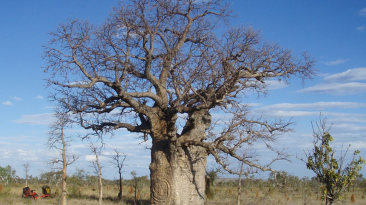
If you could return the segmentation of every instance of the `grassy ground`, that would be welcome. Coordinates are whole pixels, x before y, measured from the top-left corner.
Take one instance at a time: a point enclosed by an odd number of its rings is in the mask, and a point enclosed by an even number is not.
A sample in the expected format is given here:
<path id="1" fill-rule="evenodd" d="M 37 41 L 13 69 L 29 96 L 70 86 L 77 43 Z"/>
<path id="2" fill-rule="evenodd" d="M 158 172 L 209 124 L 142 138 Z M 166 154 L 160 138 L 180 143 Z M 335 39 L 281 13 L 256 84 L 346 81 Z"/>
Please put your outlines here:
<path id="1" fill-rule="evenodd" d="M 242 205 L 316 205 L 325 204 L 321 200 L 317 199 L 317 195 L 304 190 L 286 193 L 275 190 L 268 190 L 268 188 L 253 188 L 247 190 L 243 188 L 242 195 Z M 46 205 L 59 204 L 59 197 L 60 189 L 51 186 L 52 193 L 52 197 L 35 200 L 33 199 L 23 199 L 21 196 L 23 186 L 17 185 L 3 187 L 0 194 L 0 205 L 14 205 L 29 204 Z M 94 187 L 82 187 L 70 186 L 68 192 L 69 196 L 68 200 L 68 204 L 87 205 L 98 205 L 98 190 Z M 206 199 L 206 205 L 230 205 L 237 204 L 237 189 L 233 187 L 223 187 L 215 186 L 211 188 L 215 194 L 213 199 Z M 113 186 L 109 185 L 104 187 L 103 204 L 108 205 L 122 204 L 123 205 L 133 204 L 134 194 L 132 187 L 125 186 L 123 190 L 124 201 L 118 201 L 116 197 L 118 193 L 117 186 Z M 366 204 L 366 198 L 361 190 L 356 189 L 344 195 L 343 199 L 337 202 L 336 205 L 361 205 Z M 137 204 L 148 204 L 149 196 L 149 187 L 145 187 L 137 193 L 138 199 Z M 30 186 L 31 189 L 35 189 L 40 196 L 42 192 L 41 185 Z M 354 194 L 355 201 L 351 203 L 351 195 Z"/>
<path id="2" fill-rule="evenodd" d="M 61 189 L 50 185 L 52 197 L 42 198 L 35 200 L 32 198 L 21 198 L 23 186 L 19 185 L 11 185 L 3 188 L 0 194 L 0 205 L 14 205 L 29 204 L 46 205 L 59 204 L 59 200 L 60 194 Z M 80 205 L 98 205 L 98 191 L 97 187 L 89 187 L 81 186 L 77 187 L 73 185 L 69 186 L 67 203 L 71 205 L 75 204 Z M 117 186 L 112 186 L 111 185 L 103 187 L 103 204 L 108 205 L 112 205 L 119 204 L 123 205 L 134 204 L 134 190 L 128 186 L 124 187 L 123 192 L 123 200 L 119 201 L 117 197 L 118 193 L 118 189 Z M 149 197 L 149 191 L 147 187 L 144 187 L 143 189 L 137 192 L 137 197 L 138 199 L 137 204 L 147 204 Z M 30 188 L 35 191 L 38 195 L 42 195 L 42 185 L 34 185 L 36 186 L 29 185 Z"/>
<path id="3" fill-rule="evenodd" d="M 243 190 L 241 196 L 241 204 L 244 205 L 309 205 L 320 205 L 325 203 L 319 199 L 317 199 L 317 195 L 305 190 L 295 191 L 288 193 L 280 192 L 275 190 L 269 191 L 267 188 L 266 190 L 255 188 L 251 188 L 253 189 Z M 230 205 L 237 204 L 237 189 L 229 187 L 214 187 L 215 197 L 211 200 L 207 200 L 207 205 Z M 335 203 L 337 205 L 366 205 L 366 199 L 361 190 L 355 190 L 353 193 L 351 192 L 344 195 L 343 199 Z M 352 204 L 351 199 L 351 195 L 354 194 L 355 201 Z"/>

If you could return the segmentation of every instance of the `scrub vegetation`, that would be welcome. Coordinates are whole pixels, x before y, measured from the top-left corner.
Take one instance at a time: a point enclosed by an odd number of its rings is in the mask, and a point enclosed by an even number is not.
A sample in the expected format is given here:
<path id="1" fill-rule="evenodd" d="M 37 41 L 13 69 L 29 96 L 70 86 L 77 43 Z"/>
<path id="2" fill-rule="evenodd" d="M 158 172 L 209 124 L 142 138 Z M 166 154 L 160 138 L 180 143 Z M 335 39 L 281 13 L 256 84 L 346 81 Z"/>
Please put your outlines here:
<path id="1" fill-rule="evenodd" d="M 249 205 L 253 204 L 266 205 L 276 204 L 301 205 L 319 205 L 324 203 L 321 198 L 321 184 L 317 181 L 316 177 L 310 178 L 306 177 L 300 178 L 284 172 L 270 174 L 268 179 L 255 179 L 253 175 L 244 178 L 241 182 L 241 204 Z M 7 205 L 30 204 L 58 204 L 61 196 L 62 172 L 49 172 L 42 174 L 38 177 L 29 176 L 28 185 L 31 189 L 35 189 L 37 193 L 41 193 L 41 187 L 46 184 L 51 187 L 52 196 L 51 197 L 34 200 L 30 198 L 25 199 L 20 196 L 25 183 L 25 179 L 10 180 L 6 185 L 4 183 L 0 185 L 0 198 L 1 204 Z M 135 195 L 136 197 L 136 204 L 150 204 L 150 181 L 147 176 L 136 176 L 132 179 L 128 180 L 123 180 L 123 197 L 121 201 L 118 197 L 119 189 L 119 179 L 115 180 L 109 180 L 103 179 L 104 188 L 103 191 L 103 204 L 107 205 L 118 204 L 135 204 Z M 92 175 L 81 169 L 77 169 L 68 179 L 68 204 L 89 205 L 98 204 L 98 177 Z M 210 187 L 214 196 L 204 198 L 207 205 L 214 205 L 237 204 L 238 185 L 238 179 L 230 178 L 231 179 L 217 178 Z M 365 195 L 366 193 L 366 180 L 361 174 L 356 177 L 354 185 L 350 187 L 349 192 L 345 193 L 335 204 L 345 204 L 360 205 L 366 203 Z"/>

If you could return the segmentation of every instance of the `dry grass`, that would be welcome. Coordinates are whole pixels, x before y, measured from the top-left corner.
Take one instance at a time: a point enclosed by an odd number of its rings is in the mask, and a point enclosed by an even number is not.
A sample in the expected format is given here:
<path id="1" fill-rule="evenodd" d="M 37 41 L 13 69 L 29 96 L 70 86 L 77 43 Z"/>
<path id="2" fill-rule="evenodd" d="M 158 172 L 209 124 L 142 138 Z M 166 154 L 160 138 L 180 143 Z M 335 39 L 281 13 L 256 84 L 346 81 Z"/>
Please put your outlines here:
<path id="1" fill-rule="evenodd" d="M 49 205 L 59 205 L 59 194 L 55 193 L 56 192 L 61 193 L 60 188 L 54 186 L 50 186 L 51 188 L 52 197 L 42 198 L 35 200 L 31 198 L 21 198 L 23 186 L 19 185 L 12 185 L 3 188 L 2 193 L 0 193 L 0 205 L 17 205 L 26 204 Z M 68 192 L 69 197 L 68 200 L 68 204 L 87 205 L 98 205 L 98 191 L 96 187 L 77 187 L 70 185 Z M 118 193 L 118 189 L 117 186 L 112 186 L 110 185 L 103 188 L 103 204 L 108 205 L 126 205 L 133 204 L 134 196 L 128 193 L 130 187 L 124 187 L 123 192 L 123 200 L 119 201 L 117 197 Z M 138 193 L 139 200 L 137 204 L 147 204 L 146 202 L 149 197 L 149 191 L 147 186 L 142 189 Z M 42 191 L 41 187 L 44 185 L 34 185 L 36 186 L 29 185 L 31 189 L 35 191 L 38 195 L 42 195 Z"/>
<path id="2" fill-rule="evenodd" d="M 250 189 L 242 189 L 242 204 L 245 205 L 319 205 L 325 203 L 317 199 L 316 194 L 311 194 L 305 190 L 301 190 L 297 192 L 285 193 L 275 190 L 262 190 L 258 188 L 254 188 Z M 21 196 L 23 186 L 17 185 L 10 186 L 4 186 L 0 195 L 0 205 L 17 205 L 26 204 L 49 205 L 55 205 L 59 204 L 59 198 L 54 194 L 57 188 L 51 186 L 53 196 L 49 198 L 44 198 L 36 200 L 32 199 L 23 199 Z M 87 205 L 98 205 L 98 190 L 94 187 L 74 187 L 70 186 L 68 204 Z M 234 187 L 212 187 L 215 194 L 214 199 L 205 201 L 207 205 L 228 205 L 237 204 L 237 189 Z M 123 190 L 124 201 L 118 201 L 117 198 L 118 191 L 117 186 L 113 186 L 109 185 L 104 187 L 103 204 L 108 205 L 114 205 L 118 204 L 125 205 L 133 204 L 133 193 L 130 193 L 131 188 L 129 186 L 125 186 Z M 337 202 L 336 205 L 361 205 L 366 204 L 366 197 L 361 198 L 365 194 L 360 190 L 355 189 L 354 191 L 346 194 L 342 200 Z M 148 204 L 149 196 L 149 187 L 145 187 L 138 193 L 139 199 L 138 204 Z M 42 185 L 30 186 L 34 190 L 40 195 Z M 351 202 L 352 193 L 354 197 L 354 203 Z"/>
<path id="3" fill-rule="evenodd" d="M 287 193 L 281 192 L 274 190 L 269 191 L 268 188 L 258 189 L 260 188 L 253 188 L 249 189 L 242 189 L 241 200 L 241 205 L 320 205 L 325 203 L 319 199 L 317 199 L 317 195 L 310 192 L 306 190 L 301 190 Z M 213 190 L 215 190 L 215 194 L 214 199 L 210 200 L 206 200 L 206 205 L 228 205 L 237 204 L 237 189 L 230 187 L 213 187 Z M 343 198 L 343 199 L 335 203 L 335 205 L 366 205 L 366 197 L 361 198 L 365 194 L 360 190 L 355 189 L 353 192 L 346 193 Z M 354 202 L 351 202 L 351 197 L 353 193 L 354 197 Z M 267 189 L 265 191 L 263 189 Z"/>

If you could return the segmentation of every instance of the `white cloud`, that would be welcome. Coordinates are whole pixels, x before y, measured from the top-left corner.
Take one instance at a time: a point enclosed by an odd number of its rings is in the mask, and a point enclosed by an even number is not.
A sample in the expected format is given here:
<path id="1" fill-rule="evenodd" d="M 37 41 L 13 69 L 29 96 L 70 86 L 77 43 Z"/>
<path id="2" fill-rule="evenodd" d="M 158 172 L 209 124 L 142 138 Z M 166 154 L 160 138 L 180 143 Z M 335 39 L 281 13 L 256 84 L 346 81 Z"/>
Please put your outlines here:
<path id="1" fill-rule="evenodd" d="M 95 162 L 96 160 L 96 156 L 93 154 L 89 155 L 88 153 L 85 157 L 85 160 L 89 162 Z M 98 158 L 99 162 L 110 161 L 110 158 L 103 156 L 99 155 Z"/>
<path id="2" fill-rule="evenodd" d="M 360 133 L 358 132 L 366 132 L 366 127 L 362 125 L 346 124 L 335 124 L 331 127 L 337 129 L 338 132 L 342 132 L 340 131 L 346 132 L 347 130 L 349 131 L 356 132 Z"/>
<path id="3" fill-rule="evenodd" d="M 86 161 L 90 162 L 94 162 L 96 159 L 95 155 L 86 155 L 85 158 Z"/>
<path id="4" fill-rule="evenodd" d="M 366 142 L 362 141 L 357 141 L 353 143 L 351 141 L 350 145 L 351 143 L 350 150 L 357 150 L 366 149 Z M 364 154 L 363 152 L 362 154 Z"/>
<path id="5" fill-rule="evenodd" d="M 27 155 L 26 151 L 22 150 L 23 149 L 19 149 L 18 148 L 17 153 L 22 156 L 26 156 Z"/>
<path id="6" fill-rule="evenodd" d="M 339 59 L 335 61 L 325 62 L 324 64 L 331 66 L 336 65 L 338 65 L 346 62 L 350 60 L 348 59 Z"/>
<path id="7" fill-rule="evenodd" d="M 366 16 L 366 8 L 365 8 L 361 10 L 359 12 L 360 17 L 361 16 Z"/>
<path id="8" fill-rule="evenodd" d="M 254 109 L 252 113 L 256 116 L 260 116 L 266 118 L 291 117 L 319 117 L 320 112 L 324 118 L 328 118 L 329 121 L 333 123 L 366 123 L 366 114 L 362 113 L 347 113 L 328 111 L 326 110 L 333 109 L 355 109 L 362 108 L 366 107 L 366 103 L 346 102 L 317 102 L 313 103 L 302 103 L 298 104 L 284 103 L 271 105 L 258 108 Z"/>
<path id="9" fill-rule="evenodd" d="M 322 116 L 328 118 L 330 121 L 335 122 L 349 122 L 364 123 L 366 122 L 366 118 L 364 114 L 352 114 L 348 113 L 326 112 L 321 111 L 323 110 L 313 111 L 302 111 L 288 110 L 290 111 L 284 110 L 280 110 L 260 109 L 256 109 L 254 113 L 256 114 L 254 115 L 259 115 L 266 118 L 290 117 L 318 117 L 321 112 Z"/>
<path id="10" fill-rule="evenodd" d="M 332 108 L 355 108 L 366 107 L 366 103 L 350 102 L 315 102 L 313 103 L 297 103 L 299 104 L 285 103 L 275 104 L 263 107 L 262 109 L 264 108 L 270 110 L 298 110 L 303 109 L 322 110 Z"/>
<path id="11" fill-rule="evenodd" d="M 45 114 L 27 115 L 21 115 L 23 116 L 19 119 L 12 122 L 14 122 L 23 124 L 40 125 L 48 125 L 56 120 L 53 113 L 43 113 Z"/>
<path id="12" fill-rule="evenodd" d="M 328 118 L 331 123 L 333 123 L 337 124 L 345 122 L 352 123 L 365 123 L 366 121 L 366 115 L 364 114 L 360 114 L 342 113 L 334 113 L 322 112 L 322 115 Z"/>
<path id="13" fill-rule="evenodd" d="M 43 96 L 39 95 L 38 95 L 34 98 L 38 99 L 42 99 L 40 100 L 44 99 Z"/>
<path id="14" fill-rule="evenodd" d="M 14 104 L 13 103 L 9 101 L 5 101 L 7 102 L 3 102 L 3 106 L 4 105 L 10 106 Z"/>
<path id="15" fill-rule="evenodd" d="M 352 95 L 361 93 L 366 92 L 366 83 L 361 83 L 352 82 L 348 83 L 336 83 L 324 84 L 320 84 L 307 88 L 297 91 L 299 93 L 311 92 L 320 93 L 327 93 L 335 95 Z"/>
<path id="16" fill-rule="evenodd" d="M 17 101 L 22 101 L 24 99 L 17 97 L 13 97 L 11 98 Z"/>
<path id="17" fill-rule="evenodd" d="M 366 30 L 366 26 L 360 26 L 356 28 L 357 31 L 362 32 Z"/>
<path id="18" fill-rule="evenodd" d="M 323 79 L 327 81 L 340 82 L 344 82 L 359 81 L 366 80 L 366 67 L 362 67 L 360 68 L 348 69 L 348 70 L 341 73 L 334 74 L 326 77 Z"/>
<path id="19" fill-rule="evenodd" d="M 339 73 L 334 74 L 324 77 L 324 82 L 311 87 L 296 91 L 299 93 L 309 92 L 320 93 L 326 93 L 334 95 L 352 95 L 361 93 L 366 92 L 366 83 L 360 83 L 354 81 L 362 81 L 366 80 L 366 67 L 361 67 L 359 68 L 349 69 L 349 70 Z"/>
<path id="20" fill-rule="evenodd" d="M 269 80 L 264 83 L 266 83 L 268 87 L 267 87 L 269 90 L 280 89 L 285 87 L 288 86 L 285 82 L 283 82 L 276 80 Z"/>
<path id="21" fill-rule="evenodd" d="M 330 123 L 333 123 L 331 128 L 331 132 L 335 134 L 333 135 L 339 139 L 335 139 L 335 141 L 342 141 L 348 144 L 350 144 L 348 142 L 356 140 L 363 140 L 363 139 L 366 134 L 366 128 L 365 124 L 354 124 L 347 122 L 334 122 L 330 120 L 328 125 L 330 125 Z"/>

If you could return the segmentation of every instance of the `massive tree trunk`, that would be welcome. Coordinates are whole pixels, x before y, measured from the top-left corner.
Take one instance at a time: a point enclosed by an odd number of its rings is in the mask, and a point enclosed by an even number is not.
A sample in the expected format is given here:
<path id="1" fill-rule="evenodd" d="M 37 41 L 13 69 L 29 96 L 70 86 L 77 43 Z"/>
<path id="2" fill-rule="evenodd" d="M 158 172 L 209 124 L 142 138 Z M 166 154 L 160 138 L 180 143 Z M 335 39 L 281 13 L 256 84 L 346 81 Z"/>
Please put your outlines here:
<path id="1" fill-rule="evenodd" d="M 188 205 L 195 204 L 204 204 L 205 192 L 205 173 L 208 154 L 203 148 L 193 146 L 187 147 L 177 147 L 167 140 L 165 141 L 161 141 L 153 144 L 152 151 L 152 155 L 150 167 L 151 189 L 151 203 L 154 204 Z"/>
<path id="2" fill-rule="evenodd" d="M 208 154 L 205 148 L 194 146 L 186 146 L 179 143 L 180 140 L 171 131 L 175 129 L 175 123 L 158 122 L 155 119 L 152 124 L 155 131 L 162 131 L 158 134 L 155 132 L 151 153 L 150 175 L 151 181 L 151 204 L 165 204 L 178 205 L 205 204 L 205 177 Z M 205 129 L 207 129 L 207 119 L 210 119 L 210 115 L 207 114 L 207 110 L 189 114 L 189 119 L 179 138 L 183 138 L 186 140 L 195 140 L 202 141 L 205 137 Z"/>

